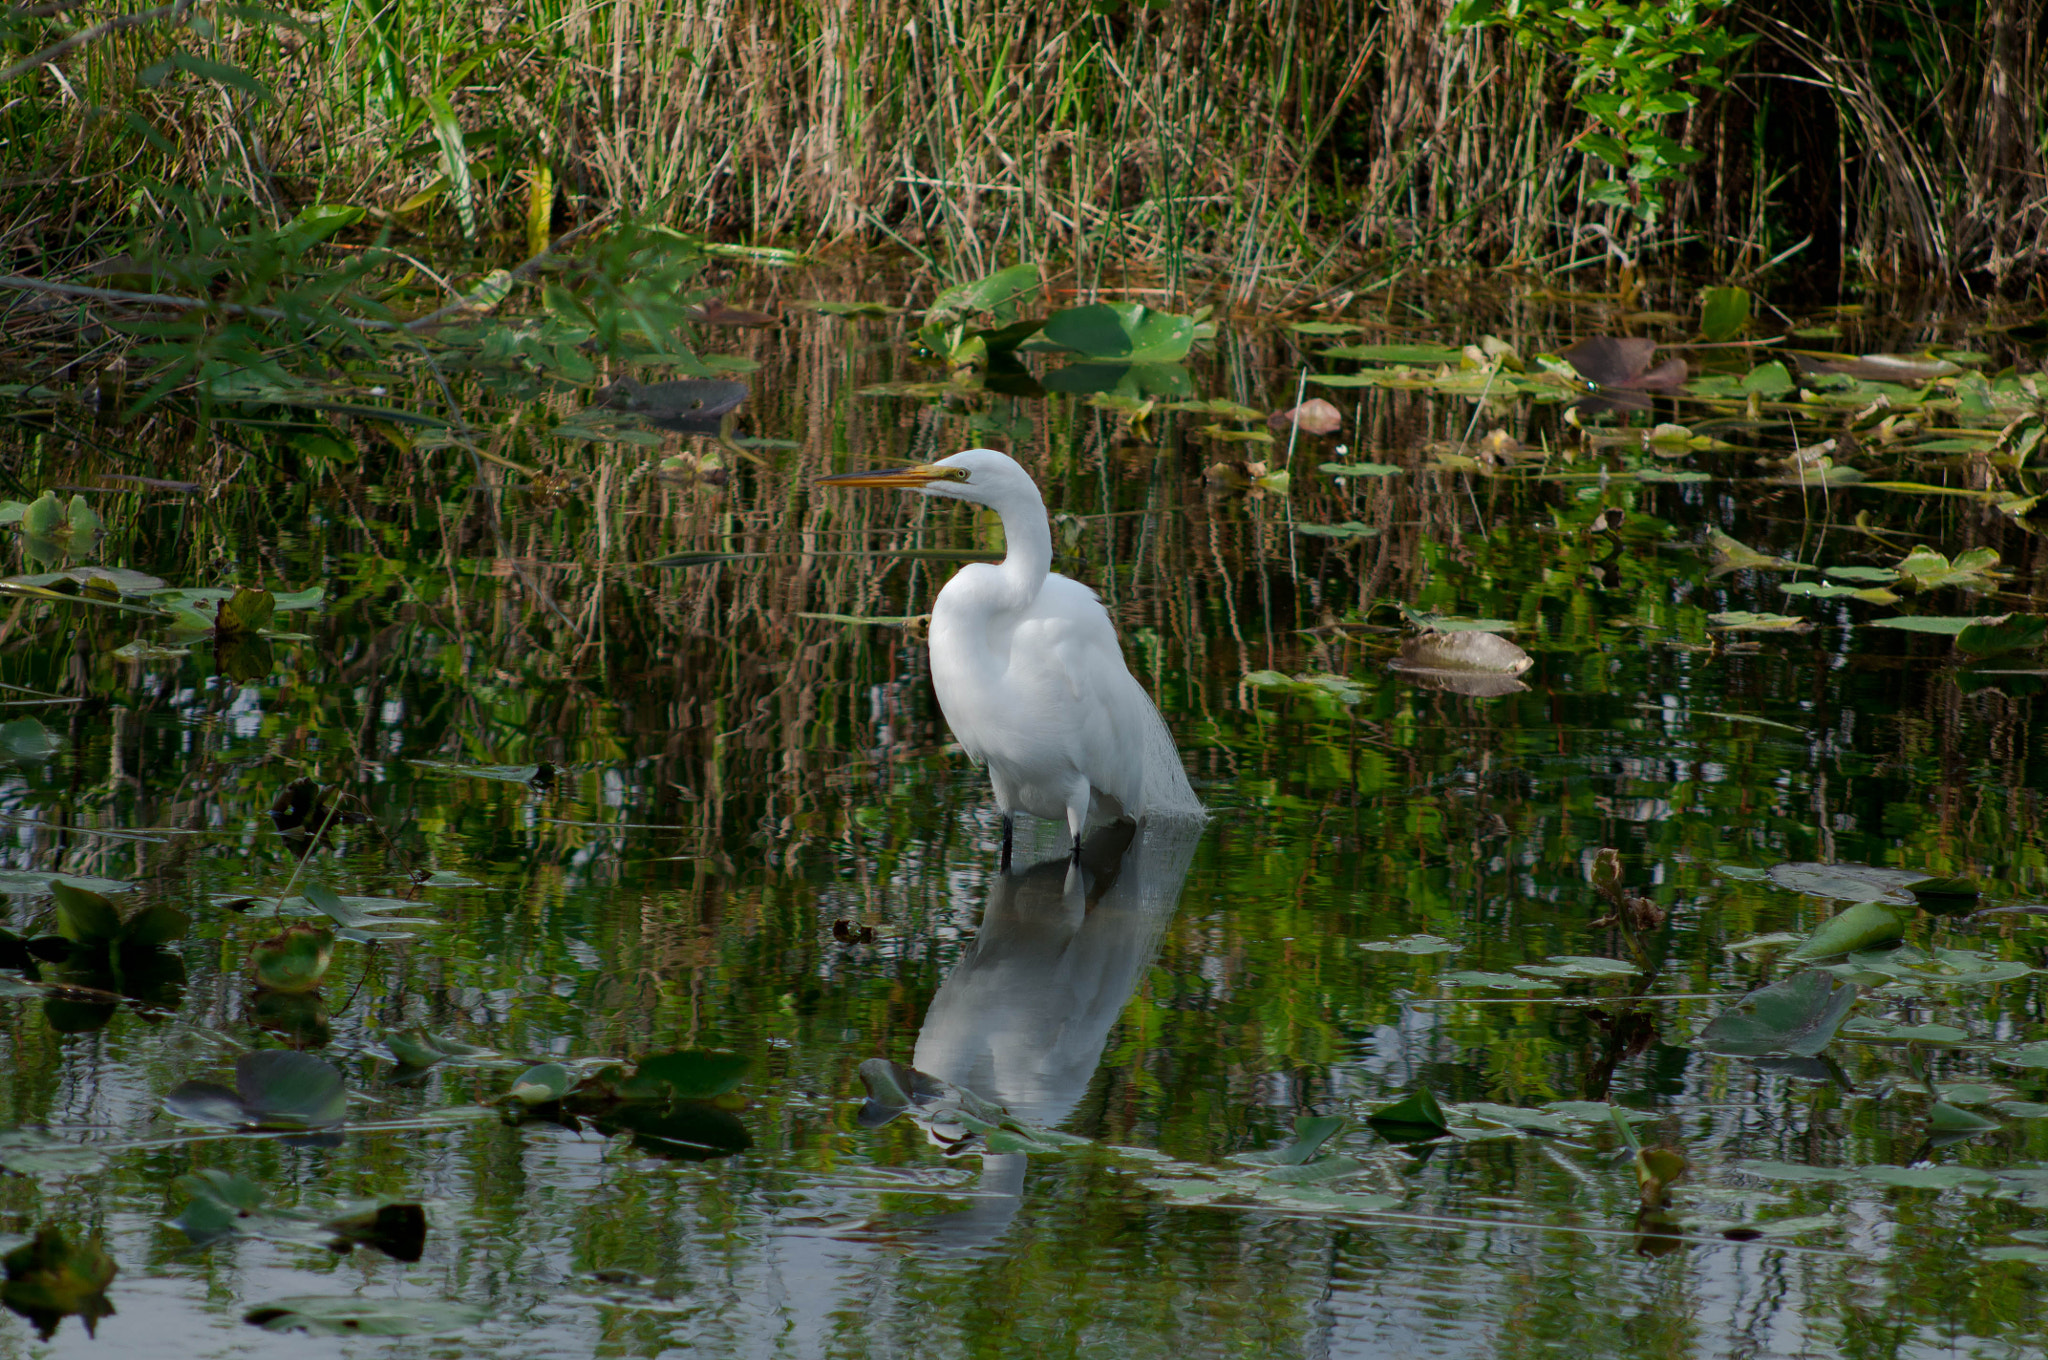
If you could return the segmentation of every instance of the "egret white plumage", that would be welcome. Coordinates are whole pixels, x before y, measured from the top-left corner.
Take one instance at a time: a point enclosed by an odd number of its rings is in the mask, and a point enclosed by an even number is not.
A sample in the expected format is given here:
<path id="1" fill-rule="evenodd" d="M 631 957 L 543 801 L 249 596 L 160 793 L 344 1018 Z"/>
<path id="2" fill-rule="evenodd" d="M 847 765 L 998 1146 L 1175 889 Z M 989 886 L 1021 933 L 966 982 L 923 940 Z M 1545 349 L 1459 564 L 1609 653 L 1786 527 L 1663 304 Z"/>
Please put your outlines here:
<path id="1" fill-rule="evenodd" d="M 973 448 L 927 465 L 826 476 L 824 486 L 916 488 L 924 496 L 965 500 L 993 508 L 1002 519 L 1008 552 L 1001 564 L 968 564 L 941 589 L 930 616 L 929 653 L 935 691 L 946 721 L 962 748 L 987 770 L 1004 825 L 1002 863 L 1009 865 L 1015 813 L 1066 822 L 1076 854 L 1092 812 L 1141 820 L 1154 816 L 1199 817 L 1202 813 L 1162 717 L 1124 661 L 1112 622 L 1093 589 L 1051 571 L 1051 530 L 1039 491 L 1028 474 L 1006 454 Z"/>

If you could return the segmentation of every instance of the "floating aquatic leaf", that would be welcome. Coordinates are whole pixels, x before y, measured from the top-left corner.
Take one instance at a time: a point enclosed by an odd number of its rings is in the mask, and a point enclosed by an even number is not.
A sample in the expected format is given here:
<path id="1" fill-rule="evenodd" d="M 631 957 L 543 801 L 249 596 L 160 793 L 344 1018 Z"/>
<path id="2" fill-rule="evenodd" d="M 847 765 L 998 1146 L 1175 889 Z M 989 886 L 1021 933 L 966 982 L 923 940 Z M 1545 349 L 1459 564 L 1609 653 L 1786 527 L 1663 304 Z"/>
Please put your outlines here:
<path id="1" fill-rule="evenodd" d="M 1398 656 L 1390 665 L 1395 670 L 1415 672 L 1455 672 L 1513 676 L 1523 673 L 1533 665 L 1533 658 L 1513 642 L 1494 633 L 1477 631 L 1431 631 L 1403 641 Z"/>
<path id="2" fill-rule="evenodd" d="M 1454 952 L 1463 946 L 1457 943 L 1429 934 L 1420 934 L 1395 939 L 1361 942 L 1360 947 L 1369 951 L 1392 952 L 1414 955 L 1430 955 Z"/>
<path id="3" fill-rule="evenodd" d="M 174 1114 L 201 1122 L 253 1128 L 320 1128 L 339 1123 L 346 1115 L 347 1097 L 341 1074 L 330 1064 L 312 1055 L 287 1051 L 265 1050 L 242 1055 L 236 1062 L 236 1086 L 233 1091 L 213 1083 L 187 1082 L 166 1096 L 164 1106 Z"/>
<path id="4" fill-rule="evenodd" d="M 1388 477 L 1400 474 L 1402 469 L 1394 465 L 1371 462 L 1358 463 L 1319 463 L 1319 471 L 1335 477 Z"/>
<path id="5" fill-rule="evenodd" d="M 1917 544 L 1897 566 L 1901 578 L 1922 591 L 1952 586 L 1980 589 L 1988 587 L 1996 574 L 1992 571 L 1999 559 L 1997 552 L 1989 548 L 1978 548 L 1961 553 L 1951 562 L 1946 556 Z"/>
<path id="6" fill-rule="evenodd" d="M 106 1159 L 104 1153 L 89 1145 L 71 1142 L 36 1129 L 13 1128 L 0 1130 L 0 1167 L 22 1176 L 66 1176 L 90 1174 L 102 1169 Z"/>
<path id="7" fill-rule="evenodd" d="M 1890 902 L 1867 900 L 1854 903 L 1820 926 L 1803 942 L 1787 954 L 1787 959 L 1802 960 L 1828 958 L 1870 949 L 1877 945 L 1901 938 L 1912 919 L 1912 913 Z"/>
<path id="8" fill-rule="evenodd" d="M 482 1308 L 437 1300 L 381 1297 L 301 1295 L 278 1299 L 248 1310 L 243 1320 L 273 1332 L 300 1331 L 327 1336 L 436 1336 L 453 1334 L 481 1322 L 489 1314 Z"/>
<path id="9" fill-rule="evenodd" d="M 706 1100 L 723 1095 L 737 1088 L 750 1065 L 750 1059 L 741 1054 L 690 1048 L 643 1058 L 621 1091 L 630 1098 L 642 1097 L 641 1093 L 681 1099 Z"/>
<path id="10" fill-rule="evenodd" d="M 505 1097 L 505 1101 L 527 1106 L 557 1103 L 569 1092 L 575 1080 L 563 1064 L 550 1062 L 532 1067 L 518 1077 Z"/>
<path id="11" fill-rule="evenodd" d="M 1902 1188 L 1945 1190 L 1971 1186 L 1989 1187 L 1996 1185 L 1998 1179 L 1989 1172 L 1961 1166 L 1912 1167 L 1889 1165 L 1872 1165 L 1855 1169 L 1853 1178 L 1864 1183 Z"/>
<path id="12" fill-rule="evenodd" d="M 161 904 L 142 907 L 124 918 L 108 897 L 55 876 L 45 881 L 48 889 L 57 902 L 56 928 L 59 935 L 86 949 L 147 952 L 181 937 L 190 923 L 183 913 Z"/>
<path id="13" fill-rule="evenodd" d="M 1535 1110 L 1480 1101 L 1446 1106 L 1447 1112 L 1460 1114 L 1475 1120 L 1531 1131 L 1563 1135 L 1575 1132 L 1583 1121 L 1553 1110 Z"/>
<path id="14" fill-rule="evenodd" d="M 1939 948 L 1927 951 L 1903 945 L 1895 949 L 1869 953 L 1853 952 L 1840 963 L 1827 966 L 1836 975 L 1870 985 L 1892 982 L 1949 986 L 1975 986 L 1988 985 L 2027 976 L 2036 970 L 2018 961 L 1988 959 L 1977 951 Z M 1902 910 L 1888 904 L 1862 904 L 1881 906 L 1894 913 Z"/>
<path id="15" fill-rule="evenodd" d="M 1708 621 L 1717 630 L 1731 632 L 1805 632 L 1811 630 L 1812 624 L 1802 617 L 1750 611 L 1729 611 L 1710 615 Z"/>
<path id="16" fill-rule="evenodd" d="M 385 1046 L 402 1066 L 421 1069 L 445 1062 L 453 1066 L 472 1066 L 487 1067 L 517 1065 L 517 1061 L 495 1051 L 418 1030 L 408 1034 L 387 1033 L 382 1037 Z"/>
<path id="17" fill-rule="evenodd" d="M 1653 1147 L 1637 1151 L 1633 1159 L 1633 1167 L 1638 1181 L 1640 1202 L 1646 1207 L 1654 1207 L 1665 1203 L 1669 1186 L 1684 1175 L 1690 1165 L 1682 1153 L 1667 1147 Z"/>
<path id="18" fill-rule="evenodd" d="M 1497 990 L 1559 990 L 1560 983 L 1518 975 L 1468 970 L 1442 973 L 1437 980 L 1449 986 L 1482 987 Z"/>
<path id="19" fill-rule="evenodd" d="M 1784 364 L 1777 361 L 1771 361 L 1754 369 L 1741 380 L 1740 391 L 1769 399 L 1784 396 L 1795 390 L 1795 384 Z"/>
<path id="20" fill-rule="evenodd" d="M 2037 648 L 2048 639 L 2048 616 L 2014 613 L 1975 621 L 1955 636 L 1958 650 L 1977 656 L 1987 656 Z"/>
<path id="21" fill-rule="evenodd" d="M 1886 354 L 1854 356 L 1793 352 L 1802 372 L 1840 375 L 1862 380 L 1902 383 L 1919 383 L 1963 372 L 1959 366 L 1944 359 Z"/>
<path id="22" fill-rule="evenodd" d="M 1379 528 L 1354 521 L 1348 521 L 1341 524 L 1329 525 L 1298 522 L 1294 526 L 1295 532 L 1302 535 L 1329 538 L 1339 540 L 1350 540 L 1377 536 L 1380 532 Z"/>
<path id="23" fill-rule="evenodd" d="M 1366 1122 L 1384 1137 L 1399 1140 L 1438 1136 L 1449 1131 L 1449 1121 L 1434 1095 L 1425 1087 L 1418 1087 L 1414 1092 L 1401 1100 L 1381 1108 L 1368 1116 Z"/>
<path id="24" fill-rule="evenodd" d="M 1900 597 L 1891 591 L 1883 588 L 1859 587 L 1822 582 L 1792 582 L 1781 584 L 1780 590 L 1787 594 L 1819 598 L 1853 598 L 1867 603 L 1885 605 L 1897 603 Z"/>
<path id="25" fill-rule="evenodd" d="M 1157 312 L 1139 303 L 1099 303 L 1053 312 L 1043 324 L 1042 335 L 1049 344 L 1097 360 L 1112 360 L 1133 364 L 1172 364 L 1186 356 L 1194 344 L 1197 323 L 1194 317 Z"/>
<path id="26" fill-rule="evenodd" d="M 1608 978 L 1634 975 L 1641 971 L 1637 966 L 1626 961 L 1607 957 L 1562 955 L 1552 956 L 1545 965 L 1517 965 L 1518 972 L 1535 976 L 1555 978 Z"/>
<path id="27" fill-rule="evenodd" d="M 259 985 L 267 990 L 290 994 L 309 992 L 318 987 L 332 961 L 334 932 L 324 927 L 294 922 L 278 936 L 257 943 L 252 950 L 252 966 Z"/>
<path id="28" fill-rule="evenodd" d="M 1770 867 L 1766 876 L 1775 885 L 1792 891 L 1851 902 L 1884 901 L 1905 905 L 1911 902 L 1910 889 L 1912 884 L 1924 881 L 1928 876 L 1921 871 L 1854 864 L 1828 864 L 1804 862 L 1789 862 Z"/>
<path id="29" fill-rule="evenodd" d="M 1716 1016 L 1701 1033 L 1701 1045 L 1709 1051 L 1740 1056 L 1758 1056 L 1782 1052 L 1810 1058 L 1825 1049 L 1860 992 L 1854 984 L 1844 983 L 1819 970 L 1807 970 L 1747 994 Z"/>
<path id="30" fill-rule="evenodd" d="M 1929 1110 L 1929 1128 L 1931 1132 L 1971 1134 L 1992 1131 L 2002 1127 L 1998 1122 L 1939 1100 Z"/>
<path id="31" fill-rule="evenodd" d="M 1872 620 L 1870 626 L 1956 637 L 1972 627 L 1989 621 L 1985 619 L 1971 616 L 1941 616 L 1917 615 Z"/>

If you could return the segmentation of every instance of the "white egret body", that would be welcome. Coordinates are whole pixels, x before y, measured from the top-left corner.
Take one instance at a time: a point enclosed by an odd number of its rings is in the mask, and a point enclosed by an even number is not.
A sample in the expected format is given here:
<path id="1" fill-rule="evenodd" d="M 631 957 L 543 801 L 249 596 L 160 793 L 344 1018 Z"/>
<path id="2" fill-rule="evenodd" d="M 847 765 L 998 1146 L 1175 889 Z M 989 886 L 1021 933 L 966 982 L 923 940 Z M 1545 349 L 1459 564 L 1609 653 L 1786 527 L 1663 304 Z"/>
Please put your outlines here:
<path id="1" fill-rule="evenodd" d="M 928 645 L 935 692 L 950 729 L 969 757 L 986 766 L 1004 825 L 1004 863 L 1009 861 L 1012 817 L 1019 811 L 1050 820 L 1064 819 L 1077 850 L 1092 811 L 1140 820 L 1157 815 L 1199 818 L 1201 811 L 1157 707 L 1126 666 L 1113 625 L 1094 590 L 1051 571 L 1051 533 L 1042 499 L 1030 476 L 1005 453 L 973 448 L 930 464 L 904 469 L 844 474 L 819 480 L 840 486 L 913 488 L 928 496 L 961 499 L 988 506 L 1002 518 L 1008 552 L 1002 563 L 967 565 L 941 589 L 933 609 Z"/>

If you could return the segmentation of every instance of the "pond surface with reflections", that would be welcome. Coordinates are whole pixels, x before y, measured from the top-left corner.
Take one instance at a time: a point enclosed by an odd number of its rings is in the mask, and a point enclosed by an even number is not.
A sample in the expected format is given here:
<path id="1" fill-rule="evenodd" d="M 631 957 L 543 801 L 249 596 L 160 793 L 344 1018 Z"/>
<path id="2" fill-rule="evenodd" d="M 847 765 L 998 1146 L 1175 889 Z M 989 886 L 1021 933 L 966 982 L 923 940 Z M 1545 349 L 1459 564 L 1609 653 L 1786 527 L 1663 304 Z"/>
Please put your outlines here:
<path id="1" fill-rule="evenodd" d="M 365 423 L 224 427 L 194 448 L 64 420 L 7 452 L 23 494 L 82 486 L 107 534 L 53 557 L 11 537 L 10 573 L 103 562 L 185 585 L 325 591 L 266 641 L 174 635 L 143 614 L 16 593 L 0 628 L 0 681 L 24 691 L 0 740 L 6 928 L 30 941 L 51 933 L 50 874 L 106 879 L 118 909 L 176 908 L 190 928 L 117 969 L 10 955 L 0 992 L 1 1251 L 54 1223 L 119 1266 L 92 1340 L 78 1316 L 0 1317 L 0 1356 L 286 1356 L 333 1344 L 245 1320 L 278 1300 L 341 1295 L 374 1306 L 347 1352 L 501 1356 L 2006 1356 L 2032 1353 L 2048 1310 L 2048 1107 L 2042 763 L 2032 750 L 2039 659 L 1885 621 L 2047 613 L 2024 466 L 2001 454 L 2043 407 L 1997 352 L 1881 394 L 1925 428 L 1877 432 L 1873 378 L 1770 374 L 1735 358 L 1640 413 L 1562 420 L 1565 401 L 1424 365 L 1399 380 L 1291 331 L 1225 334 L 1175 381 L 1266 413 L 1294 406 L 1302 368 L 1377 378 L 1321 388 L 1345 423 L 1326 438 L 1227 443 L 1208 427 L 1267 428 L 1159 400 L 915 388 L 896 324 L 789 312 L 785 328 L 723 343 L 753 360 L 739 446 L 671 427 L 645 442 L 559 438 L 560 396 L 478 417 L 504 434 L 482 462 Z M 961 560 L 1001 551 L 994 524 L 959 506 L 813 490 L 816 476 L 975 446 L 1011 450 L 1045 489 L 1059 569 L 1099 589 L 1212 817 L 1204 826 L 1098 827 L 1073 865 L 1060 827 L 1025 821 L 1010 874 L 986 780 L 947 740 L 914 621 Z M 1856 996 L 1835 1030 L 1746 1057 L 1709 1052 L 1701 1032 L 1745 993 L 1801 971 L 1789 947 L 1857 898 L 1886 896 L 1905 922 L 1904 948 L 1827 963 Z M 233 1083 L 239 1054 L 299 1048 L 347 1082 L 347 1122 L 309 1137 L 200 1123 L 186 1082 Z M 586 1114 L 501 1104 L 522 1070 L 556 1062 L 569 1079 L 703 1049 L 745 1060 L 739 1081 Z M 359 922 L 314 994 L 258 992 L 249 962 L 278 896 L 325 889 Z M 1494 621 L 1535 663 L 1510 683 L 1444 688 L 1388 667 L 1418 618 Z M 364 1200 L 424 1206 L 418 1259 L 330 1250 L 316 1224 Z M 234 1173 L 316 1226 L 259 1214 L 204 1247 L 180 1226 L 201 1172 Z M 1485 326 L 1529 356 L 1600 331 L 1598 315 L 1522 305 Z M 1613 1109 L 1688 1167 L 1651 1209 Z M 1366 1117 L 1425 1089 L 1445 1108 L 1450 1135 L 1416 1142 Z M 1603 923 L 1602 851 L 1661 924 Z M 326 834 L 279 833 L 272 805 L 301 776 L 333 793 L 301 792 Z M 1917 350 L 1967 333 L 1901 325 L 1828 348 Z M 896 1118 L 874 1058 L 936 1078 Z M 394 1062 L 393 1042 L 474 1045 L 420 1071 Z M 1978 896 L 1916 899 L 1896 885 L 1923 876 L 1973 880 Z M 1942 555 L 1946 578 L 1899 571 L 1916 546 Z M 1473 334 L 1365 335 L 1463 346 Z"/>

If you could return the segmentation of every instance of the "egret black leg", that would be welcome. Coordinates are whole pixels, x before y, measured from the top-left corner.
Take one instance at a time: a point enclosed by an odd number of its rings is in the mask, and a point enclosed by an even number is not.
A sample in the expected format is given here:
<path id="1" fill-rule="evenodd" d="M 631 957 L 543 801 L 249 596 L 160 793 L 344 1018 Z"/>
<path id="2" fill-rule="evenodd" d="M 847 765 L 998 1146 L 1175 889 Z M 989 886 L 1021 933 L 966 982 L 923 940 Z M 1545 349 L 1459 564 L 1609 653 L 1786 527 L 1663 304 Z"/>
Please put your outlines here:
<path id="1" fill-rule="evenodd" d="M 1010 871 L 1012 860 L 1013 838 L 1013 817 L 1005 812 L 1002 816 L 1002 825 L 1003 831 L 999 869 L 1005 872 Z"/>

